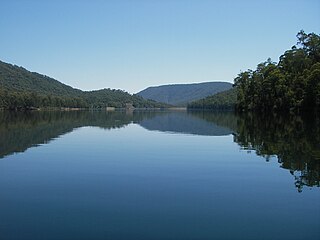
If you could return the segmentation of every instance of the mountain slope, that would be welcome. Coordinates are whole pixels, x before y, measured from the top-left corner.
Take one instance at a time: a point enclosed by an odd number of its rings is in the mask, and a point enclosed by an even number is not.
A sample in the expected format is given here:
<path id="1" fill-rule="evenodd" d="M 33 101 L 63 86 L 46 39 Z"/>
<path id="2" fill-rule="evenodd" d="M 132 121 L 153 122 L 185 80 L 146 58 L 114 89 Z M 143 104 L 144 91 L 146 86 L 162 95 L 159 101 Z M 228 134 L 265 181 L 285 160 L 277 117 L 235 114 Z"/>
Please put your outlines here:
<path id="1" fill-rule="evenodd" d="M 92 91 L 84 91 L 73 88 L 54 79 L 41 74 L 29 71 L 21 67 L 0 61 L 0 108 L 11 109 L 23 109 L 35 107 L 103 107 L 107 106 L 116 107 L 125 107 L 127 103 L 132 103 L 134 107 L 164 107 L 169 105 L 146 100 L 139 96 L 130 94 L 121 90 L 107 89 Z"/>
<path id="2" fill-rule="evenodd" d="M 13 91 L 22 91 L 35 92 L 43 94 L 78 96 L 80 95 L 82 91 L 78 89 L 75 89 L 56 80 L 47 76 L 35 72 L 31 72 L 22 67 L 17 66 L 13 65 L 0 61 L 0 86 L 6 89 L 9 89 Z"/>
<path id="3" fill-rule="evenodd" d="M 229 89 L 229 90 L 217 93 L 211 96 L 192 102 L 187 105 L 188 109 L 234 109 L 236 105 L 237 99 L 237 93 L 236 88 Z"/>
<path id="4" fill-rule="evenodd" d="M 204 82 L 206 83 L 183 84 L 164 85 L 155 87 L 150 87 L 143 90 L 136 94 L 146 99 L 150 99 L 161 102 L 178 106 L 186 106 L 190 102 L 212 95 L 219 92 L 227 90 L 232 88 L 232 84 L 227 82 Z"/>

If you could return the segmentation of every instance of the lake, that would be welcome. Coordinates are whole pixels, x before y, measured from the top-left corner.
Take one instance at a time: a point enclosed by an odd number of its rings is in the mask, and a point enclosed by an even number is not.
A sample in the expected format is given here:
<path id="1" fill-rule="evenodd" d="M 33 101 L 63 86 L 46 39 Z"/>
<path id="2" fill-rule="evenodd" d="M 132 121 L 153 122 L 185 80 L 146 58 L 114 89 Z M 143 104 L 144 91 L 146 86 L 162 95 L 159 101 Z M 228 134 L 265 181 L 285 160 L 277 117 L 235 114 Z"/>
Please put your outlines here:
<path id="1" fill-rule="evenodd" d="M 137 111 L 87 111 L 53 112 L 0 112 L 0 239 L 78 239 L 238 239 L 320 239 L 320 120 L 312 117 L 236 115 L 230 112 Z"/>

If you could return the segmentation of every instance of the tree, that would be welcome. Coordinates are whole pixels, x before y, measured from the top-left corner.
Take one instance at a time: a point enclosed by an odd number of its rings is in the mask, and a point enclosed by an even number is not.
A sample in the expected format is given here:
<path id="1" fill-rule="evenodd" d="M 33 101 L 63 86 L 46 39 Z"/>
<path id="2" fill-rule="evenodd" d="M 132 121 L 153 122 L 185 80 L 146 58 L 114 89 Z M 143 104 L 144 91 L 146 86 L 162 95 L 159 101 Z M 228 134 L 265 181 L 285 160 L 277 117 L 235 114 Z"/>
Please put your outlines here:
<path id="1" fill-rule="evenodd" d="M 244 111 L 260 111 L 264 112 L 279 111 L 291 111 L 295 112 L 308 111 L 320 111 L 319 103 L 320 87 L 320 37 L 314 33 L 307 34 L 301 31 L 297 35 L 298 41 L 297 46 L 293 46 L 290 50 L 286 51 L 279 59 L 278 65 L 269 59 L 266 62 L 260 63 L 254 71 L 250 70 L 240 73 L 235 79 L 235 85 L 237 89 L 237 109 Z"/>

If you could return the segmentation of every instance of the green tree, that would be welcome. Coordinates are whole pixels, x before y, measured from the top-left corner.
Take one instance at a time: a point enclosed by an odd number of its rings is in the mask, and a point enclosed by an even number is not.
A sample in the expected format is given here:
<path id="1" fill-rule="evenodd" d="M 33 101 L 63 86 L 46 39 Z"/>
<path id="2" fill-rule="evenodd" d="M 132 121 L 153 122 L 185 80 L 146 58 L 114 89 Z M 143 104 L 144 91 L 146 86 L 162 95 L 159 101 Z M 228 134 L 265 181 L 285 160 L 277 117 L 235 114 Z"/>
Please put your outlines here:
<path id="1" fill-rule="evenodd" d="M 235 79 L 235 86 L 237 89 L 237 109 L 241 111 L 260 111 L 264 112 L 279 111 L 291 111 L 295 112 L 308 111 L 320 111 L 319 102 L 320 74 L 319 70 L 320 62 L 320 37 L 314 33 L 307 34 L 301 31 L 297 35 L 298 41 L 297 46 L 294 46 L 280 57 L 278 65 L 269 59 L 265 63 L 260 63 L 254 71 L 250 70 L 240 73 Z"/>

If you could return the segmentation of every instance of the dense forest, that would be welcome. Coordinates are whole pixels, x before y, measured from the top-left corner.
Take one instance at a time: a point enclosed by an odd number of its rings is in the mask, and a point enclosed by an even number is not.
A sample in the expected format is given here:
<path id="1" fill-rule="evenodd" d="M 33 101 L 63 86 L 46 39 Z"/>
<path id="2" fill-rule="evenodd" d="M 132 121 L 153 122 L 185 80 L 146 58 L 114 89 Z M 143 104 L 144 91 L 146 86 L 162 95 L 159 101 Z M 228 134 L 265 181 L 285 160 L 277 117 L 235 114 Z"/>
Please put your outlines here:
<path id="1" fill-rule="evenodd" d="M 235 106 L 238 111 L 282 112 L 292 112 L 296 113 L 314 111 L 320 111 L 320 39 L 319 35 L 312 33 L 306 34 L 302 29 L 297 35 L 297 44 L 280 56 L 278 63 L 272 62 L 270 58 L 265 62 L 258 64 L 256 70 L 248 70 L 239 74 L 234 81 L 234 86 L 237 96 Z M 223 106 L 229 106 L 234 100 L 234 94 L 225 95 L 225 93 L 221 95 L 217 94 L 199 101 L 189 104 L 188 108 L 213 109 L 225 108 Z"/>
<path id="2" fill-rule="evenodd" d="M 235 107 L 237 99 L 237 93 L 236 88 L 232 88 L 232 89 L 227 90 L 205 98 L 188 104 L 188 109 L 196 109 L 215 110 L 233 110 Z"/>
<path id="3" fill-rule="evenodd" d="M 241 110 L 274 111 L 292 111 L 297 112 L 313 110 L 320 110 L 320 37 L 314 33 L 307 34 L 301 30 L 297 35 L 298 43 L 280 57 L 278 64 L 274 63 L 269 59 L 265 62 L 258 65 L 255 71 L 250 70 L 240 73 L 235 80 L 235 85 L 238 91 L 237 100 L 237 108 Z"/>
<path id="4" fill-rule="evenodd" d="M 167 107 L 169 105 L 160 103 L 150 100 L 146 100 L 137 95 L 132 95 L 121 90 L 107 89 L 92 91 L 83 91 L 73 88 L 47 76 L 32 72 L 20 67 L 6 63 L 0 61 L 0 109 L 24 109 L 56 107 L 88 108 L 117 107 L 125 107 L 127 103 L 139 108 Z"/>

